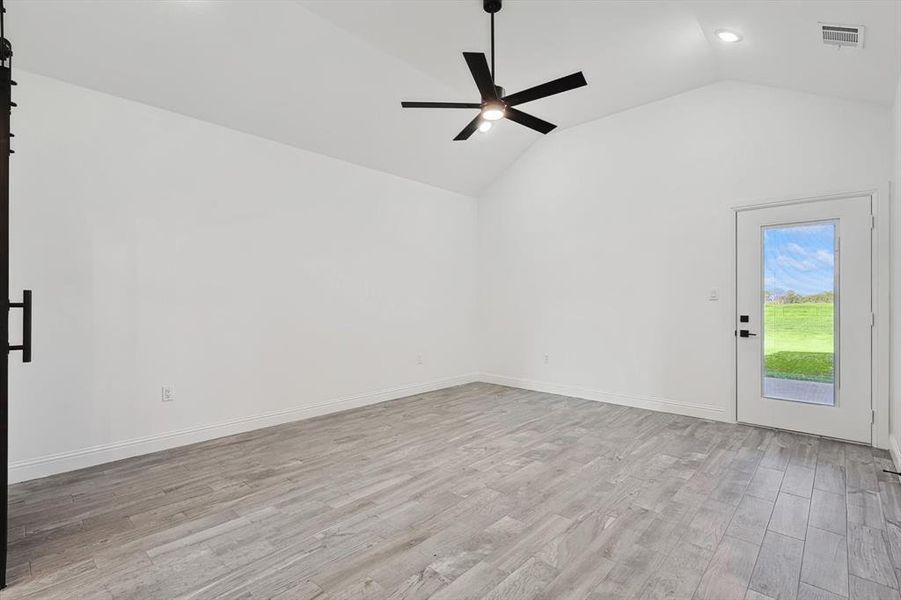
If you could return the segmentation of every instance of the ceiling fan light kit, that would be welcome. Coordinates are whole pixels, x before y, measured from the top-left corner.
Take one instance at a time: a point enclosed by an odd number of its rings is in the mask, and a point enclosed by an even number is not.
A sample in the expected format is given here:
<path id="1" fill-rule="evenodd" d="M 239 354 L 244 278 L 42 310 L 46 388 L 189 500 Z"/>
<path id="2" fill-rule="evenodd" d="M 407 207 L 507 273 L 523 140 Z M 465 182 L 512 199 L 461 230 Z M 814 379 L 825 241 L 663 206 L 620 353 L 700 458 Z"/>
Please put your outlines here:
<path id="1" fill-rule="evenodd" d="M 515 108 L 514 106 L 588 85 L 581 71 L 507 96 L 504 88 L 495 84 L 495 66 L 494 15 L 502 9 L 502 0 L 483 0 L 483 8 L 491 16 L 491 66 L 489 66 L 486 54 L 478 52 L 464 52 L 463 56 L 469 68 L 481 96 L 481 101 L 477 103 L 467 102 L 429 102 L 401 101 L 403 108 L 436 108 L 479 109 L 479 113 L 453 140 L 458 141 L 467 140 L 477 129 L 484 132 L 491 128 L 491 123 L 505 118 L 544 134 L 548 133 L 557 126 Z"/>
<path id="2" fill-rule="evenodd" d="M 488 121 L 494 121 L 503 118 L 505 114 L 505 105 L 500 102 L 493 102 L 493 101 L 485 104 L 482 109 L 481 114 L 482 118 Z"/>

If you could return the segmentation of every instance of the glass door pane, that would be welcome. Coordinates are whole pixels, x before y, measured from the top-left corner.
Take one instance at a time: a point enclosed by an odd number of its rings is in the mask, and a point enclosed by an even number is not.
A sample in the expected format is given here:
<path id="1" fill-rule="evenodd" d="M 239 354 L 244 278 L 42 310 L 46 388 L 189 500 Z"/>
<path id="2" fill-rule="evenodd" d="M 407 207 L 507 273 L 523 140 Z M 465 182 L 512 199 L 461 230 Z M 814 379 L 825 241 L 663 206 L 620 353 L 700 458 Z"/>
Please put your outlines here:
<path id="1" fill-rule="evenodd" d="M 816 222 L 763 228 L 763 379 L 763 395 L 767 398 L 835 406 L 837 276 L 836 269 L 836 222 Z"/>

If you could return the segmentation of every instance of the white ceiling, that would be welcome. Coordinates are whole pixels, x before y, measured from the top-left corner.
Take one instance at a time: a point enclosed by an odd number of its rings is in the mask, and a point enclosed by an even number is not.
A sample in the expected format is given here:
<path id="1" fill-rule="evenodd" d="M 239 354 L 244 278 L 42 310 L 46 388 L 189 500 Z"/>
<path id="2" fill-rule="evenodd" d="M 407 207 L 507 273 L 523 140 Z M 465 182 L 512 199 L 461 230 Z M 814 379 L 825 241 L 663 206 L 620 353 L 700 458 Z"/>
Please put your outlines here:
<path id="1" fill-rule="evenodd" d="M 468 143 L 451 140 L 475 113 L 467 110 L 401 110 L 399 100 L 478 101 L 478 96 L 460 52 L 488 50 L 488 20 L 479 0 L 312 0 L 284 1 L 16 0 L 8 2 L 7 27 L 15 49 L 15 65 L 24 69 L 459 192 L 475 195 L 541 136 L 512 122 L 502 122 L 488 134 L 475 134 Z M 901 0 L 853 1 L 633 1 L 507 0 L 496 22 L 498 83 L 512 92 L 582 69 L 589 86 L 520 107 L 564 128 L 723 79 L 734 79 L 890 106 L 901 65 Z M 825 49 L 819 41 L 818 21 L 866 25 L 866 49 Z M 745 37 L 740 44 L 725 46 L 712 37 L 717 28 L 733 28 Z"/>

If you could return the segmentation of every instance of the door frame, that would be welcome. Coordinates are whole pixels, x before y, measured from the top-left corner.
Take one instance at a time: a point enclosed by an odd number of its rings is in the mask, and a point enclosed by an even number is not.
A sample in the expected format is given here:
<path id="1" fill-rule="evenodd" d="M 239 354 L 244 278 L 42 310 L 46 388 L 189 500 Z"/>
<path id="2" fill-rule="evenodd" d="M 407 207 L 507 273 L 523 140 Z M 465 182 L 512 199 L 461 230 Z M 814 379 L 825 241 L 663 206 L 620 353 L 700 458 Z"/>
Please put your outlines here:
<path id="1" fill-rule="evenodd" d="M 872 447 L 889 449 L 889 427 L 890 307 L 890 231 L 889 194 L 879 187 L 857 191 L 820 194 L 802 197 L 795 196 L 743 202 L 733 206 L 733 225 L 731 229 L 733 255 L 732 278 L 730 290 L 733 297 L 731 305 L 731 322 L 736 323 L 738 311 L 738 236 L 737 231 L 739 214 L 746 211 L 781 206 L 860 197 L 870 197 L 874 224 L 871 237 L 871 294 L 875 323 L 871 340 L 871 405 L 873 412 L 871 431 Z M 738 338 L 735 336 L 733 351 L 732 385 L 733 401 L 730 406 L 731 420 L 738 423 Z"/>

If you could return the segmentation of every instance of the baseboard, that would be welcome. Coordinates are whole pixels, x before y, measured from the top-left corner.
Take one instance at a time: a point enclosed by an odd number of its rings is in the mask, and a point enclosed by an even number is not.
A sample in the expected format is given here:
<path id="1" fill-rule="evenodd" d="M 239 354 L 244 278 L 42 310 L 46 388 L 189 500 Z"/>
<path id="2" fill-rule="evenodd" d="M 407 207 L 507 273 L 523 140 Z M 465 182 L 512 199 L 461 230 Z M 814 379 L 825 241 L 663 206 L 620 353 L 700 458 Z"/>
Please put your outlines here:
<path id="1" fill-rule="evenodd" d="M 899 443 L 897 438 L 893 434 L 889 434 L 889 451 L 896 471 L 901 471 L 901 447 L 899 447 Z"/>
<path id="2" fill-rule="evenodd" d="M 413 384 L 297 407 L 238 418 L 223 422 L 196 426 L 180 430 L 95 446 L 78 450 L 9 463 L 9 483 L 16 483 L 111 462 L 123 459 L 271 426 L 341 411 L 472 382 L 480 380 L 476 374 L 468 374 L 450 378 L 446 378 Z"/>
<path id="3" fill-rule="evenodd" d="M 592 389 L 579 386 L 553 383 L 510 377 L 490 373 L 482 373 L 478 379 L 483 382 L 590 400 L 657 411 L 727 422 L 732 422 L 726 409 L 685 402 L 664 398 L 639 396 L 607 392 Z"/>

